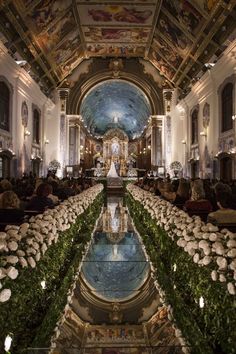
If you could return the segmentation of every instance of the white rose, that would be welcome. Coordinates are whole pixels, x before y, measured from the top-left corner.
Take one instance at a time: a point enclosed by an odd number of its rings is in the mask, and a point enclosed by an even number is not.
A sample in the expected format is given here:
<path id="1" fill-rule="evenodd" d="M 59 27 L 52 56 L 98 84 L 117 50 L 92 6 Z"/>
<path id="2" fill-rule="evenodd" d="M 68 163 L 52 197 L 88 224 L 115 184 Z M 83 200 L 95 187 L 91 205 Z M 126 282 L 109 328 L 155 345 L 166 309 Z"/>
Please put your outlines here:
<path id="1" fill-rule="evenodd" d="M 3 289 L 0 293 L 0 302 L 5 302 L 9 300 L 11 296 L 11 290 L 9 289 Z"/>

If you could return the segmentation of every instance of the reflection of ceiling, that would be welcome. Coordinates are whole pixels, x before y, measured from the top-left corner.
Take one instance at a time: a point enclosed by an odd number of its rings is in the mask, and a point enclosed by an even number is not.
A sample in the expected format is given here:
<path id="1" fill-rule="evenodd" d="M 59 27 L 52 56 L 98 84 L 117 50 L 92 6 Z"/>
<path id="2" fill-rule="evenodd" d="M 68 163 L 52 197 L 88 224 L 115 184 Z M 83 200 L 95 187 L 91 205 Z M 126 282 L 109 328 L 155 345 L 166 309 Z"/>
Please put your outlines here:
<path id="1" fill-rule="evenodd" d="M 126 132 L 130 138 L 134 138 L 142 133 L 143 130 L 151 113 L 150 105 L 146 97 L 138 87 L 121 80 L 108 80 L 94 87 L 85 97 L 81 104 L 80 111 L 88 130 L 94 135 L 102 135 L 109 129 L 115 128 L 117 127 Z"/>
<path id="2" fill-rule="evenodd" d="M 150 61 L 167 80 L 166 85 L 177 86 L 183 89 L 187 88 L 192 80 L 201 72 L 207 62 L 216 60 L 224 48 L 226 40 L 236 27 L 236 0 L 152 0 L 114 1 L 104 0 L 101 5 L 101 1 L 65 0 L 5 0 L 0 2 L 0 30 L 4 35 L 3 39 L 11 54 L 17 58 L 26 60 L 31 68 L 31 73 L 44 89 L 50 90 L 60 84 L 84 59 L 92 57 L 140 57 Z"/>
<path id="3" fill-rule="evenodd" d="M 117 244 L 112 244 L 107 238 L 105 233 L 99 233 L 95 235 L 95 242 L 90 248 L 89 252 L 83 264 L 82 271 L 83 276 L 88 284 L 93 288 L 97 296 L 114 301 L 120 301 L 128 298 L 137 295 L 137 289 L 139 289 L 147 278 L 149 271 L 149 265 L 146 260 L 140 244 L 137 241 L 137 237 L 132 233 L 127 233 L 123 239 Z"/>

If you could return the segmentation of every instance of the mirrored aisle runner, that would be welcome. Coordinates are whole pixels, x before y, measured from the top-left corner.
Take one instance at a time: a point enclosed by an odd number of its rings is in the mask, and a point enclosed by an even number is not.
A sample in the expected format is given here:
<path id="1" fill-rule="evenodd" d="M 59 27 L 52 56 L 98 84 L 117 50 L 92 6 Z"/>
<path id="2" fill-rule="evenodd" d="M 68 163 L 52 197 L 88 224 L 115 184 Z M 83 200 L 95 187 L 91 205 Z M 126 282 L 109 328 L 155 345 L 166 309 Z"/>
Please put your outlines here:
<path id="1" fill-rule="evenodd" d="M 167 309 L 161 304 L 159 295 L 151 275 L 150 265 L 140 238 L 135 231 L 130 217 L 127 210 L 123 205 L 122 197 L 109 197 L 100 217 L 82 266 L 72 299 L 66 310 L 66 318 L 59 327 L 59 335 L 53 344 L 57 347 L 50 353 L 70 354 L 74 353 L 85 354 L 141 354 L 160 353 L 167 354 L 182 353 L 181 348 L 171 324 L 167 316 Z"/>

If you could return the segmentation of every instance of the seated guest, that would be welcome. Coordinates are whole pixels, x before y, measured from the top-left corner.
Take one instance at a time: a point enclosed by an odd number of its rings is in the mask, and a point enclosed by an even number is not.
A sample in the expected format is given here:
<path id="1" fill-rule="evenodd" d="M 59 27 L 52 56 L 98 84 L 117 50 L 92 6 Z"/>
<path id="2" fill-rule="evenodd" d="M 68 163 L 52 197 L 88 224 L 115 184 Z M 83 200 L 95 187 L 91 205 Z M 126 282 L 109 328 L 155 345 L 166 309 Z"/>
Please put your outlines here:
<path id="1" fill-rule="evenodd" d="M 205 199 L 205 192 L 203 186 L 203 181 L 199 179 L 197 179 L 191 182 L 191 196 L 190 200 L 187 200 L 184 205 L 184 210 L 189 211 L 196 211 L 194 212 L 201 211 L 208 212 L 212 211 L 212 206 L 209 200 Z"/>
<path id="2" fill-rule="evenodd" d="M 236 223 L 236 210 L 230 208 L 231 198 L 231 194 L 226 190 L 221 190 L 221 192 L 216 195 L 217 203 L 217 204 L 219 208 L 217 211 L 209 213 L 207 221 L 210 222 L 214 224 Z"/>
<path id="3" fill-rule="evenodd" d="M 19 208 L 20 206 L 20 200 L 16 194 L 12 191 L 5 191 L 2 195 L 1 201 L 0 218 L 0 222 L 8 223 L 12 223 L 17 222 L 15 223 L 23 222 L 24 215 L 24 211 Z"/>
<path id="4" fill-rule="evenodd" d="M 28 210 L 36 210 L 40 212 L 42 212 L 47 208 L 53 208 L 54 206 L 53 201 L 48 197 L 51 192 L 51 187 L 49 184 L 45 183 L 42 183 L 37 187 L 36 192 L 36 196 L 32 197 L 32 198 L 26 208 Z"/>
<path id="5" fill-rule="evenodd" d="M 177 205 L 183 205 L 188 199 L 189 201 L 190 193 L 190 185 L 188 181 L 182 178 L 181 178 L 179 182 L 179 185 L 174 199 L 172 202 L 172 204 Z"/>
<path id="6" fill-rule="evenodd" d="M 175 193 L 173 187 L 173 186 L 169 180 L 166 180 L 164 183 L 164 187 L 162 191 L 161 191 L 163 198 L 169 201 L 172 201 L 175 197 Z"/>

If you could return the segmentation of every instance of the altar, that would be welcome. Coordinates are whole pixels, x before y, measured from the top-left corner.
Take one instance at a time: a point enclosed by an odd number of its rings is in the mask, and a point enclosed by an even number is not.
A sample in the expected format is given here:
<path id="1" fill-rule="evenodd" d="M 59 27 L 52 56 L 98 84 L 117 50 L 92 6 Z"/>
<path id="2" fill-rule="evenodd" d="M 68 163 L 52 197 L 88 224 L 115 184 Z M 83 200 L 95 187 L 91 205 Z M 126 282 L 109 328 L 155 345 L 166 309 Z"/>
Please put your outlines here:
<path id="1" fill-rule="evenodd" d="M 103 156 L 105 175 L 106 177 L 111 167 L 111 165 L 113 162 L 117 173 L 120 177 L 126 176 L 127 172 L 128 147 L 128 137 L 126 133 L 118 128 L 114 128 L 107 131 L 103 138 Z"/>

